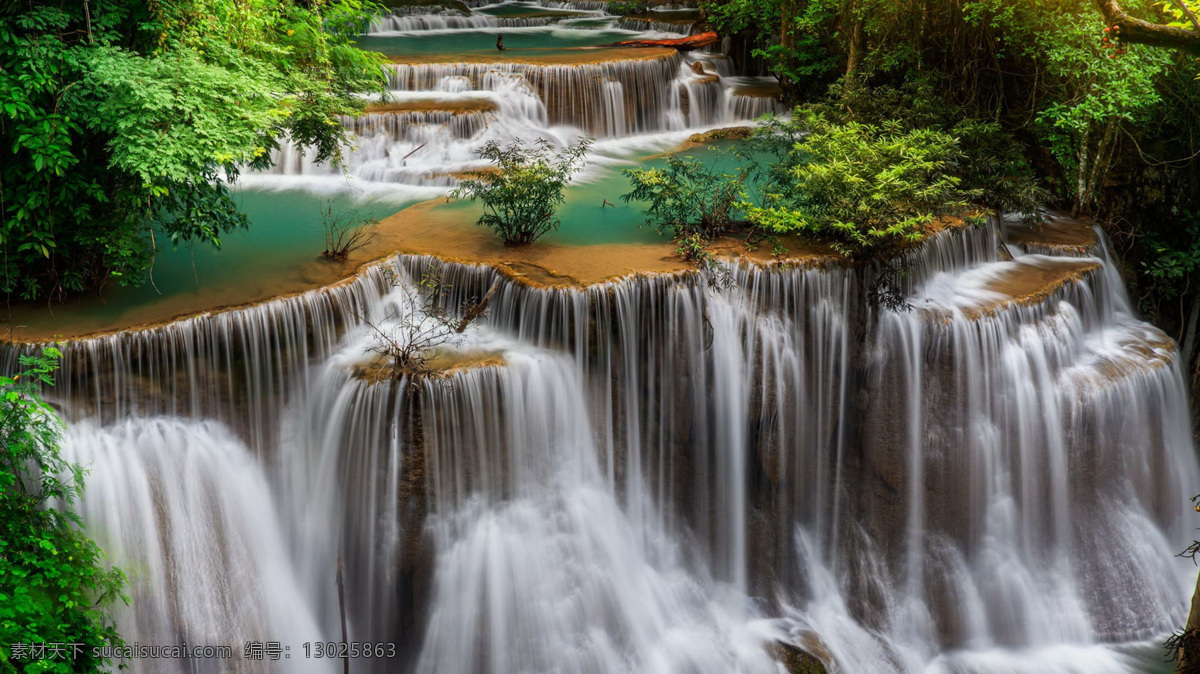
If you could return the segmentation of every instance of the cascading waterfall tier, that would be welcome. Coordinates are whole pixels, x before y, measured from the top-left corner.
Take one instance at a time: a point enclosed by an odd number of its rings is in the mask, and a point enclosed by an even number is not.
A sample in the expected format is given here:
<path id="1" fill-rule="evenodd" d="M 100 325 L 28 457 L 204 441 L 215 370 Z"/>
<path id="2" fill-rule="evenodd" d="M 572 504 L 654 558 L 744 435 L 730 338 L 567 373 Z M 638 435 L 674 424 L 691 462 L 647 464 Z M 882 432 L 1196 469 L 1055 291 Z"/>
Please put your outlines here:
<path id="1" fill-rule="evenodd" d="M 777 93 L 760 78 L 735 78 L 730 61 L 717 47 L 683 55 L 672 49 L 603 48 L 517 49 L 502 52 L 469 48 L 462 53 L 412 54 L 400 50 L 388 67 L 390 99 L 423 109 L 382 113 L 377 108 L 397 107 L 389 100 L 372 106 L 364 117 L 341 120 L 354 137 L 346 153 L 345 172 L 361 181 L 431 187 L 453 187 L 464 173 L 482 168 L 477 151 L 487 142 L 532 141 L 542 137 L 561 147 L 584 135 L 603 140 L 669 133 L 753 120 L 769 112 L 781 112 Z M 477 11 L 434 6 L 399 7 L 371 24 L 368 35 L 382 44 L 397 38 L 499 31 L 502 27 L 519 29 L 522 38 L 554 44 L 568 34 L 573 42 L 590 30 L 627 31 L 630 38 L 669 31 L 685 33 L 697 10 L 662 4 L 638 16 L 620 19 L 606 18 L 607 3 L 583 1 L 563 3 L 464 3 Z M 301 151 L 285 137 L 274 155 L 273 174 L 291 177 L 341 177 L 338 168 L 317 164 L 315 151 Z M 476 104 L 469 111 L 460 107 L 465 103 Z"/>
<path id="2" fill-rule="evenodd" d="M 714 287 L 698 274 L 636 277 L 581 289 L 528 287 L 489 269 L 405 256 L 396 265 L 403 293 L 377 268 L 337 288 L 158 328 L 69 343 L 63 382 L 53 393 L 71 421 L 70 457 L 93 464 L 92 485 L 113 507 L 85 506 L 84 515 L 122 562 L 169 577 L 188 547 L 147 543 L 187 534 L 225 539 L 236 553 L 186 569 L 188 587 L 216 598 L 197 608 L 157 608 L 121 619 L 129 639 L 174 633 L 218 635 L 219 593 L 251 585 L 289 597 L 247 603 L 237 615 L 292 635 L 338 633 L 333 576 L 339 557 L 347 570 L 350 639 L 396 641 L 400 660 L 360 664 L 384 671 L 769 671 L 768 642 L 782 638 L 822 655 L 847 672 L 923 671 L 931 665 L 982 671 L 1131 671 L 1129 657 L 1103 644 L 1138 642 L 1165 633 L 1184 618 L 1191 568 L 1172 557 L 1190 535 L 1178 519 L 1200 474 L 1191 442 L 1184 383 L 1171 340 L 1135 318 L 1104 246 L 1097 257 L 1009 256 L 994 226 L 943 231 L 906 260 L 908 310 L 873 309 L 862 302 L 863 273 L 830 264 L 798 267 L 727 264 L 731 285 Z M 492 292 L 488 314 L 448 347 L 456 352 L 500 354 L 485 364 L 419 383 L 363 378 L 372 334 L 362 323 L 389 324 L 431 266 L 441 272 L 449 311 Z M 189 475 L 255 464 L 235 496 L 209 484 L 215 505 L 200 506 L 198 487 L 167 477 L 190 465 Z M 261 519 L 189 521 L 202 506 L 223 514 L 255 506 Z M 148 596 L 146 606 L 171 606 L 166 596 Z M 145 468 L 124 486 L 126 465 Z"/>
<path id="3" fill-rule="evenodd" d="M 403 33 L 434 30 L 468 30 L 500 27 L 513 28 L 545 26 L 560 20 L 556 17 L 500 17 L 478 14 L 463 16 L 449 13 L 435 14 L 416 14 L 408 13 L 397 13 L 376 19 L 372 22 L 369 34 Z"/>
<path id="4" fill-rule="evenodd" d="M 684 35 L 691 35 L 694 22 L 687 22 L 656 20 L 653 15 L 633 17 L 623 17 L 614 24 L 617 29 L 636 31 L 651 31 Z"/>
<path id="5" fill-rule="evenodd" d="M 671 113 L 679 108 L 671 86 L 680 71 L 681 57 L 671 50 L 653 50 L 645 56 L 637 50 L 626 50 L 626 59 L 572 65 L 511 63 L 391 64 L 389 78 L 390 88 L 401 91 L 427 91 L 436 89 L 443 81 L 453 78 L 463 78 L 475 89 L 486 89 L 496 73 L 518 73 L 532 88 L 545 105 L 549 123 L 574 126 L 598 137 L 613 137 L 625 134 L 671 129 Z"/>

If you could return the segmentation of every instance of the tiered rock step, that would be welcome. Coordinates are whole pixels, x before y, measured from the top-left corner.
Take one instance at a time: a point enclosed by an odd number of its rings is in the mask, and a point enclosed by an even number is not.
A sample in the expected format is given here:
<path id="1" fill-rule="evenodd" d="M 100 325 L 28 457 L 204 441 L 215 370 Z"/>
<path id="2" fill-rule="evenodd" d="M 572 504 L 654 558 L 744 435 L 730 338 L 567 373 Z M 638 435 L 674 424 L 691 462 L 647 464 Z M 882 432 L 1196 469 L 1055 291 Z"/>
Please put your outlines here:
<path id="1" fill-rule="evenodd" d="M 671 59 L 677 55 L 677 51 L 669 48 L 579 48 L 575 49 L 538 49 L 452 54 L 411 54 L 388 57 L 392 64 L 413 66 L 428 64 L 488 64 L 505 65 L 510 64 L 540 66 L 570 66 Z"/>
<path id="2" fill-rule="evenodd" d="M 781 113 L 785 110 L 781 102 L 782 90 L 775 78 L 759 77 L 737 77 L 729 79 L 733 84 L 729 91 L 731 113 L 739 118 L 756 118 L 769 113 Z"/>
<path id="3" fill-rule="evenodd" d="M 369 105 L 365 111 L 365 115 L 376 115 L 421 112 L 445 112 L 451 114 L 462 114 L 474 112 L 494 112 L 499 108 L 494 101 L 484 98 L 461 97 L 452 99 L 424 98 L 415 98 L 410 100 L 394 101 Z"/>
<path id="4" fill-rule="evenodd" d="M 470 370 L 491 367 L 503 367 L 506 363 L 503 353 L 498 351 L 468 350 L 464 351 L 450 348 L 436 350 L 425 365 L 431 377 L 445 379 Z M 400 376 L 385 357 L 379 356 L 368 362 L 357 365 L 354 369 L 355 376 L 369 383 L 395 382 Z"/>
<path id="5" fill-rule="evenodd" d="M 692 28 L 699 19 L 699 11 L 689 10 L 663 10 L 661 11 L 650 11 L 621 17 L 616 23 L 615 27 L 622 30 L 645 31 L 655 31 L 682 34 L 686 35 L 692 33 Z"/>
<path id="6" fill-rule="evenodd" d="M 1101 263 L 1091 260 L 1075 260 L 1071 259 L 1057 260 L 1042 258 L 1031 260 L 1023 258 L 1012 263 L 1012 267 L 986 285 L 986 290 L 999 294 L 1002 298 L 982 305 L 979 310 L 988 313 L 1009 305 L 1031 305 L 1043 302 L 1059 293 L 1064 286 L 1081 281 L 1102 268 Z"/>
<path id="7" fill-rule="evenodd" d="M 1051 215 L 1044 218 L 1042 223 L 1010 222 L 1007 227 L 1007 240 L 1027 253 L 1035 253 L 1076 257 L 1097 254 L 1099 250 L 1099 241 L 1089 222 L 1060 215 Z"/>
<path id="8" fill-rule="evenodd" d="M 447 130 L 450 135 L 459 139 L 471 138 L 486 128 L 488 115 L 497 111 L 498 107 L 494 100 L 478 97 L 458 97 L 449 99 L 416 99 L 369 105 L 363 115 L 355 117 L 343 117 L 341 121 L 345 127 L 360 137 L 384 135 L 398 141 L 415 139 L 420 127 L 432 126 Z"/>
<path id="9" fill-rule="evenodd" d="M 1054 258 L 1039 256 L 1020 258 L 1016 261 L 991 263 L 982 268 L 976 268 L 953 280 L 953 294 L 948 296 L 936 291 L 933 297 L 919 297 L 914 300 L 915 307 L 929 315 L 936 322 L 948 322 L 959 316 L 974 320 L 995 316 L 1009 309 L 1042 305 L 1057 297 L 1064 297 L 1075 283 L 1088 281 L 1102 269 L 1102 263 L 1093 259 Z M 980 279 L 979 273 L 990 274 Z"/>

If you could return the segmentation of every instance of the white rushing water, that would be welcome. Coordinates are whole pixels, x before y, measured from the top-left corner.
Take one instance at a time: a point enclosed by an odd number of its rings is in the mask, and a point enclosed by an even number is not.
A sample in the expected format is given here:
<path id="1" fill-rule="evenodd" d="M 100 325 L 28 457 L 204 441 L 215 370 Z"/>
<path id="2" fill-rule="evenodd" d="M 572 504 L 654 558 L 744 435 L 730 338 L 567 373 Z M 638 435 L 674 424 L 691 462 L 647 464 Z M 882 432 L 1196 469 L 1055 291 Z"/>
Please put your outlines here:
<path id="1" fill-rule="evenodd" d="M 880 313 L 865 353 L 856 346 L 854 277 L 839 269 L 728 269 L 736 283 L 717 289 L 688 275 L 632 279 L 583 290 L 526 288 L 482 268 L 445 264 L 449 308 L 498 284 L 488 315 L 451 344 L 458 354 L 492 354 L 492 364 L 421 384 L 415 394 L 402 382 L 371 383 L 358 376 L 372 339 L 359 316 L 388 327 L 419 295 L 410 281 L 394 289 L 376 269 L 349 286 L 135 334 L 96 338 L 71 347 L 59 394 L 72 422 L 66 452 L 93 470 L 82 515 L 117 564 L 131 571 L 133 604 L 119 619 L 130 642 L 240 643 L 255 638 L 292 644 L 340 638 L 336 567 L 343 561 L 350 639 L 397 644 L 396 659 L 357 661 L 360 671 L 614 671 L 681 672 L 774 671 L 770 644 L 784 640 L 818 655 L 841 672 L 1141 672 L 1158 657 L 1154 641 L 1183 622 L 1193 569 L 1172 555 L 1188 541 L 1187 494 L 1200 475 L 1191 443 L 1184 385 L 1170 340 L 1135 318 L 1107 258 L 997 257 L 1002 244 L 991 229 L 942 235 L 913 260 L 911 310 Z M 1005 278 L 1070 269 L 1032 302 L 1008 303 Z M 398 277 L 419 278 L 432 261 L 405 257 Z"/>

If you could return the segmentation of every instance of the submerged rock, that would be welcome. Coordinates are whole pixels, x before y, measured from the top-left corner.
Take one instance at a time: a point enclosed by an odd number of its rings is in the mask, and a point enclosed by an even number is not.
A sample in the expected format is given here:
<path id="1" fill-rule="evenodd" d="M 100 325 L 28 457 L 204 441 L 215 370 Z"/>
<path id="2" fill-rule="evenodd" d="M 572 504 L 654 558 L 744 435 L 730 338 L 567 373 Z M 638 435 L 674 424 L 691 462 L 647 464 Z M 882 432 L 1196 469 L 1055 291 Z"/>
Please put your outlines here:
<path id="1" fill-rule="evenodd" d="M 789 674 L 827 674 L 828 670 L 819 658 L 800 648 L 791 644 L 783 642 L 776 642 L 772 650 L 775 657 L 784 667 Z"/>
<path id="2" fill-rule="evenodd" d="M 689 141 L 693 143 L 706 143 L 718 140 L 744 139 L 749 137 L 753 132 L 753 127 L 745 126 L 738 126 L 715 129 L 706 132 L 693 134 L 689 137 Z"/>

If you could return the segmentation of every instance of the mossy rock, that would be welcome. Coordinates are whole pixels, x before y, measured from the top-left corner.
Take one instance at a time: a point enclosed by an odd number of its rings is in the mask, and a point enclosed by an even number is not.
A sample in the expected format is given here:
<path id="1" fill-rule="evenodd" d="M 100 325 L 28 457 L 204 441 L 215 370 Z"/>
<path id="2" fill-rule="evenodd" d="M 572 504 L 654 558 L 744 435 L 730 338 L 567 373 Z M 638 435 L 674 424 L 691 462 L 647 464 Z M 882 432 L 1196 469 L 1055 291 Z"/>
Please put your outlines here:
<path id="1" fill-rule="evenodd" d="M 772 654 L 782 664 L 789 674 L 829 674 L 823 662 L 813 655 L 791 644 L 783 642 L 776 642 L 772 649 Z"/>
<path id="2" fill-rule="evenodd" d="M 463 15 L 468 15 L 472 12 L 465 4 L 457 0 L 381 0 L 381 4 L 385 7 L 389 8 L 408 7 L 417 7 L 424 6 L 445 8 Z"/>
<path id="3" fill-rule="evenodd" d="M 736 140 L 748 138 L 753 134 L 754 128 L 746 126 L 740 126 L 738 127 L 732 127 L 716 129 L 701 133 L 694 134 L 689 137 L 689 140 L 694 143 L 705 143 L 720 140 Z"/>

